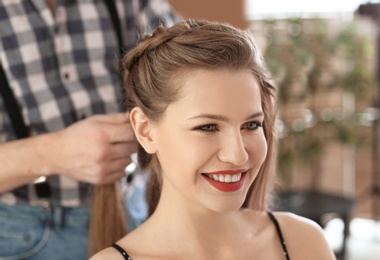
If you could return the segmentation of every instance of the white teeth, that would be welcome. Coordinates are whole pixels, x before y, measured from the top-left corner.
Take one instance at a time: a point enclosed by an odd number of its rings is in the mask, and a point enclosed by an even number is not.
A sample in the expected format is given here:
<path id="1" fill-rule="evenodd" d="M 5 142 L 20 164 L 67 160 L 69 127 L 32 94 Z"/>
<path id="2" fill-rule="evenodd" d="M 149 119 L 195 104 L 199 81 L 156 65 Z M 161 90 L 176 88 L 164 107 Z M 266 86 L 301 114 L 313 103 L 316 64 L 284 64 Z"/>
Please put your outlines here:
<path id="1" fill-rule="evenodd" d="M 219 174 L 207 175 L 210 179 L 212 179 L 216 181 L 223 182 L 227 183 L 236 182 L 240 181 L 241 177 L 242 174 L 240 172 L 239 174 L 231 175 L 223 175 Z"/>

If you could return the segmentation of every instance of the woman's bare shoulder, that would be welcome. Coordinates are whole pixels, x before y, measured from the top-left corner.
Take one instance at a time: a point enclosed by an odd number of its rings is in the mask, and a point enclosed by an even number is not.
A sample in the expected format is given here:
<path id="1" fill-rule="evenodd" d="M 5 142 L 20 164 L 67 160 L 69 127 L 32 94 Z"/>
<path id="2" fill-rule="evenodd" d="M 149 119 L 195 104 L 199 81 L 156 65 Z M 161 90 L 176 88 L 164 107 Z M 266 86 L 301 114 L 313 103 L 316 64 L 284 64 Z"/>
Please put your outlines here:
<path id="1" fill-rule="evenodd" d="M 310 231 L 311 232 L 316 235 L 318 235 L 322 232 L 323 234 L 322 228 L 315 222 L 307 218 L 288 212 L 273 212 L 274 215 L 278 221 L 282 229 L 290 229 L 294 231 L 292 232 L 306 233 L 310 235 Z"/>
<path id="2" fill-rule="evenodd" d="M 119 252 L 115 249 L 111 247 L 109 247 L 97 253 L 88 260 L 103 260 L 110 259 L 117 260 L 121 260 L 125 259 L 121 254 L 120 252 Z"/>
<path id="3" fill-rule="evenodd" d="M 275 212 L 274 215 L 278 221 L 289 253 L 292 258 L 299 259 L 336 259 L 334 255 L 333 251 L 326 238 L 322 228 L 315 222 L 309 219 L 287 212 Z"/>

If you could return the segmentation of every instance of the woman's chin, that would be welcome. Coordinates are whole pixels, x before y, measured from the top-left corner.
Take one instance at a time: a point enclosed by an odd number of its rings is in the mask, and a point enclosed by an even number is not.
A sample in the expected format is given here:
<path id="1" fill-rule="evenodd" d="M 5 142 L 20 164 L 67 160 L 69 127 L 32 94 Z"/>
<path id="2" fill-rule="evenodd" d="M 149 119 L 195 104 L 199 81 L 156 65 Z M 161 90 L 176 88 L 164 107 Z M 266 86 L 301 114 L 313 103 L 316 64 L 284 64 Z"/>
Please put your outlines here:
<path id="1" fill-rule="evenodd" d="M 240 209 L 244 202 L 244 200 L 242 199 L 235 199 L 233 200 L 230 199 L 226 200 L 222 200 L 224 201 L 210 203 L 208 206 L 208 208 L 212 211 L 220 213 L 231 212 L 236 211 Z"/>

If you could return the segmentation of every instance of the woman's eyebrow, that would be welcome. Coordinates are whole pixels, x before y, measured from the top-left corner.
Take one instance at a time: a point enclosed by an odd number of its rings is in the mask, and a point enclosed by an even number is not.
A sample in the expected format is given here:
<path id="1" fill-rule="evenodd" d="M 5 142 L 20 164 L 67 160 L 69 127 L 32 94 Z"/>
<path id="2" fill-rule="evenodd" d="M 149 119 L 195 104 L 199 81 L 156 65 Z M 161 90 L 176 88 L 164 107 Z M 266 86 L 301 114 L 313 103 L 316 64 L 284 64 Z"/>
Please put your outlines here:
<path id="1" fill-rule="evenodd" d="M 227 117 L 219 115 L 203 113 L 204 114 L 202 114 L 189 118 L 189 120 L 200 119 L 210 119 L 227 122 L 229 119 Z M 264 115 L 263 112 L 259 111 L 261 112 L 257 112 L 247 117 L 246 120 L 247 120 L 262 116 Z"/>
<path id="2" fill-rule="evenodd" d="M 248 117 L 247 118 L 246 120 L 254 119 L 255 118 L 264 116 L 264 114 L 261 110 L 260 112 L 255 113 Z"/>

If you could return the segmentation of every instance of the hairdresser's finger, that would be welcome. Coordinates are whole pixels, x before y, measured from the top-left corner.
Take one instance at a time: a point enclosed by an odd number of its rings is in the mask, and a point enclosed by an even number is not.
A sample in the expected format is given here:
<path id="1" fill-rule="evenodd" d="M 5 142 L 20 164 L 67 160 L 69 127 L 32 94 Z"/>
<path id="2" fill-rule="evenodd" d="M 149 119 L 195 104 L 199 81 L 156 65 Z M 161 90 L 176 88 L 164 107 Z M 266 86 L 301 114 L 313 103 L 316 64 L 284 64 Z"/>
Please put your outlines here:
<path id="1" fill-rule="evenodd" d="M 117 171 L 109 174 L 98 183 L 96 184 L 104 184 L 113 183 L 120 180 L 121 179 L 126 177 L 124 170 L 120 171 Z"/>
<path id="2" fill-rule="evenodd" d="M 111 142 L 115 143 L 120 142 L 136 142 L 136 139 L 134 134 L 133 129 L 130 123 L 125 122 L 121 124 L 108 124 L 103 126 L 105 131 L 107 131 L 108 134 Z"/>
<path id="3" fill-rule="evenodd" d="M 112 156 L 111 161 L 125 158 L 130 157 L 133 153 L 137 152 L 138 148 L 138 144 L 136 140 L 132 140 L 134 141 L 119 143 L 114 143 L 110 148 L 110 153 L 112 153 Z"/>
<path id="4" fill-rule="evenodd" d="M 127 166 L 132 162 L 132 160 L 129 156 L 121 158 L 117 159 L 116 159 L 108 163 L 107 168 L 109 173 L 113 173 L 119 171 L 124 171 Z"/>
<path id="5" fill-rule="evenodd" d="M 93 116 L 94 120 L 98 121 L 99 122 L 115 124 L 121 124 L 129 122 L 129 112 L 124 112 L 122 113 L 103 114 L 101 114 Z"/>

